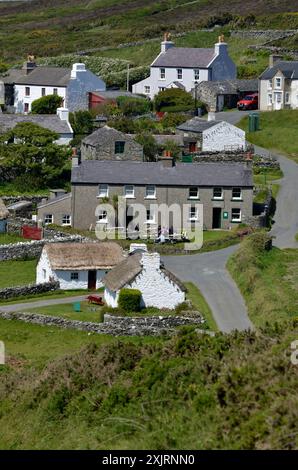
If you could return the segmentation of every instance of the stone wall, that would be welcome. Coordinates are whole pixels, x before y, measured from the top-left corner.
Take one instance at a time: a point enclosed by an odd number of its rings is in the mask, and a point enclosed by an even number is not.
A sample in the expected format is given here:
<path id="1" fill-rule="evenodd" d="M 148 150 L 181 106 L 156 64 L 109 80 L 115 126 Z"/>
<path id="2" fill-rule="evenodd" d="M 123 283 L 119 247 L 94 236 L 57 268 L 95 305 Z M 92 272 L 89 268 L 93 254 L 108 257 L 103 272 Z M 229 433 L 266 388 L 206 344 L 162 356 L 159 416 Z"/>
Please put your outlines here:
<path id="1" fill-rule="evenodd" d="M 232 37 L 249 38 L 253 38 L 264 39 L 264 41 L 271 41 L 284 38 L 291 36 L 292 36 L 298 33 L 298 30 L 294 29 L 296 30 L 237 30 L 231 31 L 231 35 Z"/>
<path id="2" fill-rule="evenodd" d="M 42 202 L 42 200 L 46 197 L 41 195 L 36 195 L 34 196 L 2 196 L 2 199 L 6 206 L 7 205 L 8 205 L 16 203 L 20 201 L 27 201 L 32 202 L 33 206 L 35 207 Z"/>
<path id="3" fill-rule="evenodd" d="M 47 282 L 49 283 L 37 284 L 33 284 L 25 286 L 10 287 L 6 288 L 0 290 L 0 299 L 5 300 L 22 296 L 37 295 L 42 294 L 46 292 L 54 291 L 59 289 L 59 282 Z"/>
<path id="4" fill-rule="evenodd" d="M 218 163 L 223 162 L 223 163 L 230 162 L 238 163 L 239 162 L 243 163 L 246 159 L 247 154 L 244 152 L 234 151 L 236 152 L 202 152 L 194 156 L 193 157 L 193 162 L 201 163 L 204 162 L 214 162 Z M 262 168 L 280 169 L 280 165 L 276 158 L 273 156 L 253 155 L 253 165 L 257 167 Z"/>
<path id="5" fill-rule="evenodd" d="M 158 336 L 164 334 L 175 334 L 175 328 L 179 326 L 190 325 L 195 325 L 202 326 L 205 322 L 199 315 L 197 318 L 185 317 L 147 317 L 139 318 L 110 316 L 106 314 L 104 317 L 104 323 L 87 322 L 75 320 L 67 320 L 63 318 L 33 313 L 7 312 L 0 312 L 0 318 L 8 320 L 19 320 L 27 323 L 31 323 L 46 326 L 55 326 L 67 329 L 75 329 L 100 334 L 107 334 L 115 336 L 144 336 L 149 335 Z M 200 330 L 202 333 L 215 334 L 204 330 Z"/>

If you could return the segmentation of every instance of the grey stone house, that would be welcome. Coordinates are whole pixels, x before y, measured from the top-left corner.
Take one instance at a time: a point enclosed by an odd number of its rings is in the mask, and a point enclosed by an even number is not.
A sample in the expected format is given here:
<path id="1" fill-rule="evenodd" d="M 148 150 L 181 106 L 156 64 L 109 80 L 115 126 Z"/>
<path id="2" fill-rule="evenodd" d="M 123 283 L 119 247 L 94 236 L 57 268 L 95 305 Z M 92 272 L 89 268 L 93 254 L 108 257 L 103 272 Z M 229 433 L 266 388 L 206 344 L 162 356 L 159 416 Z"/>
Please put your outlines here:
<path id="1" fill-rule="evenodd" d="M 203 204 L 204 225 L 205 229 L 229 229 L 251 217 L 253 206 L 253 175 L 250 163 L 174 163 L 171 158 L 164 158 L 159 162 L 115 161 L 85 161 L 72 169 L 72 226 L 77 229 L 85 229 L 94 228 L 99 225 L 106 228 L 115 227 L 115 221 L 110 221 L 106 209 L 102 205 L 108 201 L 113 202 L 114 196 L 124 196 L 126 203 L 126 228 L 132 217 L 133 208 L 136 203 L 142 204 L 145 209 L 143 218 L 140 223 L 141 226 L 163 226 L 163 221 L 155 211 L 156 205 L 165 204 L 169 207 L 173 204 L 177 204 L 182 208 L 185 204 L 189 210 L 189 221 L 196 221 L 197 213 L 196 204 Z"/>
<path id="2" fill-rule="evenodd" d="M 90 135 L 83 139 L 81 147 L 81 157 L 82 161 L 87 160 L 134 160 L 143 161 L 143 147 L 134 140 L 134 136 L 127 134 L 121 132 L 108 126 L 105 126 L 95 131 Z"/>
<path id="3" fill-rule="evenodd" d="M 53 224 L 58 225 L 67 226 L 71 226 L 71 193 L 67 193 L 61 189 L 54 189 L 50 191 L 50 198 L 44 198 L 37 208 L 37 221 L 41 221 L 43 225 Z"/>

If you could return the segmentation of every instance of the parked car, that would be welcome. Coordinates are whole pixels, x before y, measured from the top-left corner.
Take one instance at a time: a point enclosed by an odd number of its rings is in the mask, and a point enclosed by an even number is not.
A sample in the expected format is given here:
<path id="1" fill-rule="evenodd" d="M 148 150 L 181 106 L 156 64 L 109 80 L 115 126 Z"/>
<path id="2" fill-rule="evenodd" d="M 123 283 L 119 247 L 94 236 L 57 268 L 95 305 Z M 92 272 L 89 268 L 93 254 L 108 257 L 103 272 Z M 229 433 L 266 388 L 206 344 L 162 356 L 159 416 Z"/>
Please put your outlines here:
<path id="1" fill-rule="evenodd" d="M 238 110 L 247 110 L 258 109 L 258 93 L 253 93 L 255 94 L 248 95 L 244 97 L 244 98 L 237 102 L 237 106 Z"/>

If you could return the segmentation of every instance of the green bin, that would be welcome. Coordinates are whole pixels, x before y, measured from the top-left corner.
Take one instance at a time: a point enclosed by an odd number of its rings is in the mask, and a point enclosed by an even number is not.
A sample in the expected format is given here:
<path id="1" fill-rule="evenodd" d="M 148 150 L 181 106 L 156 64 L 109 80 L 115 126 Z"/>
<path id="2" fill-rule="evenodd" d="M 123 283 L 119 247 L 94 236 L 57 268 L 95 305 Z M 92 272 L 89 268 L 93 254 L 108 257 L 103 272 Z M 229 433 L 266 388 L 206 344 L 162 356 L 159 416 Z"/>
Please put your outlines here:
<path id="1" fill-rule="evenodd" d="M 259 113 L 253 113 L 254 120 L 254 124 L 255 130 L 256 131 L 260 130 L 260 117 Z"/>
<path id="2" fill-rule="evenodd" d="M 249 132 L 254 132 L 256 131 L 255 122 L 255 118 L 253 113 L 250 113 L 249 116 Z"/>
<path id="3" fill-rule="evenodd" d="M 73 308 L 74 312 L 81 312 L 81 306 L 80 302 L 76 302 L 74 303 L 73 304 Z"/>

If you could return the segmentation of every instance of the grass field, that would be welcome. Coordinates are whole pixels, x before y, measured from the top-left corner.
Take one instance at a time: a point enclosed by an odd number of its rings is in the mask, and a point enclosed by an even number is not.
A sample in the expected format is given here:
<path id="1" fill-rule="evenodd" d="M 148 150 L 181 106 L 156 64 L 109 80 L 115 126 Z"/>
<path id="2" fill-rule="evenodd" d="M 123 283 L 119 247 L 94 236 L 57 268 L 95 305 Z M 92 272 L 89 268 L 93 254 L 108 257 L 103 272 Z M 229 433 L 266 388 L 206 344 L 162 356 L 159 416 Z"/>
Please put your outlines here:
<path id="1" fill-rule="evenodd" d="M 29 241 L 20 236 L 11 234 L 4 233 L 0 233 L 0 245 L 11 244 L 19 242 L 24 242 Z"/>
<path id="2" fill-rule="evenodd" d="M 214 331 L 218 331 L 218 328 L 213 316 L 212 312 L 208 304 L 200 291 L 194 284 L 190 282 L 186 282 L 185 285 L 187 289 L 187 298 L 191 301 L 193 305 L 203 316 L 210 330 Z"/>
<path id="3" fill-rule="evenodd" d="M 247 140 L 252 143 L 268 149 L 274 152 L 279 152 L 289 157 L 298 163 L 298 143 L 297 139 L 298 125 L 298 110 L 279 110 L 281 111 L 265 112 L 260 112 L 260 122 L 261 130 L 253 133 L 247 133 Z M 237 126 L 245 130 L 248 128 L 248 117 L 244 117 Z"/>
<path id="4" fill-rule="evenodd" d="M 36 270 L 37 260 L 28 260 L 24 261 L 20 260 L 16 261 L 0 261 L 0 288 L 25 285 L 32 283 L 35 283 L 36 275 Z"/>
<path id="5" fill-rule="evenodd" d="M 30 312 L 35 313 L 61 317 L 67 319 L 98 323 L 103 321 L 102 309 L 98 306 L 88 304 L 88 302 L 80 302 L 80 312 L 74 311 L 74 307 L 72 303 L 68 304 L 53 305 L 45 307 L 33 308 L 35 309 L 30 308 Z"/>

